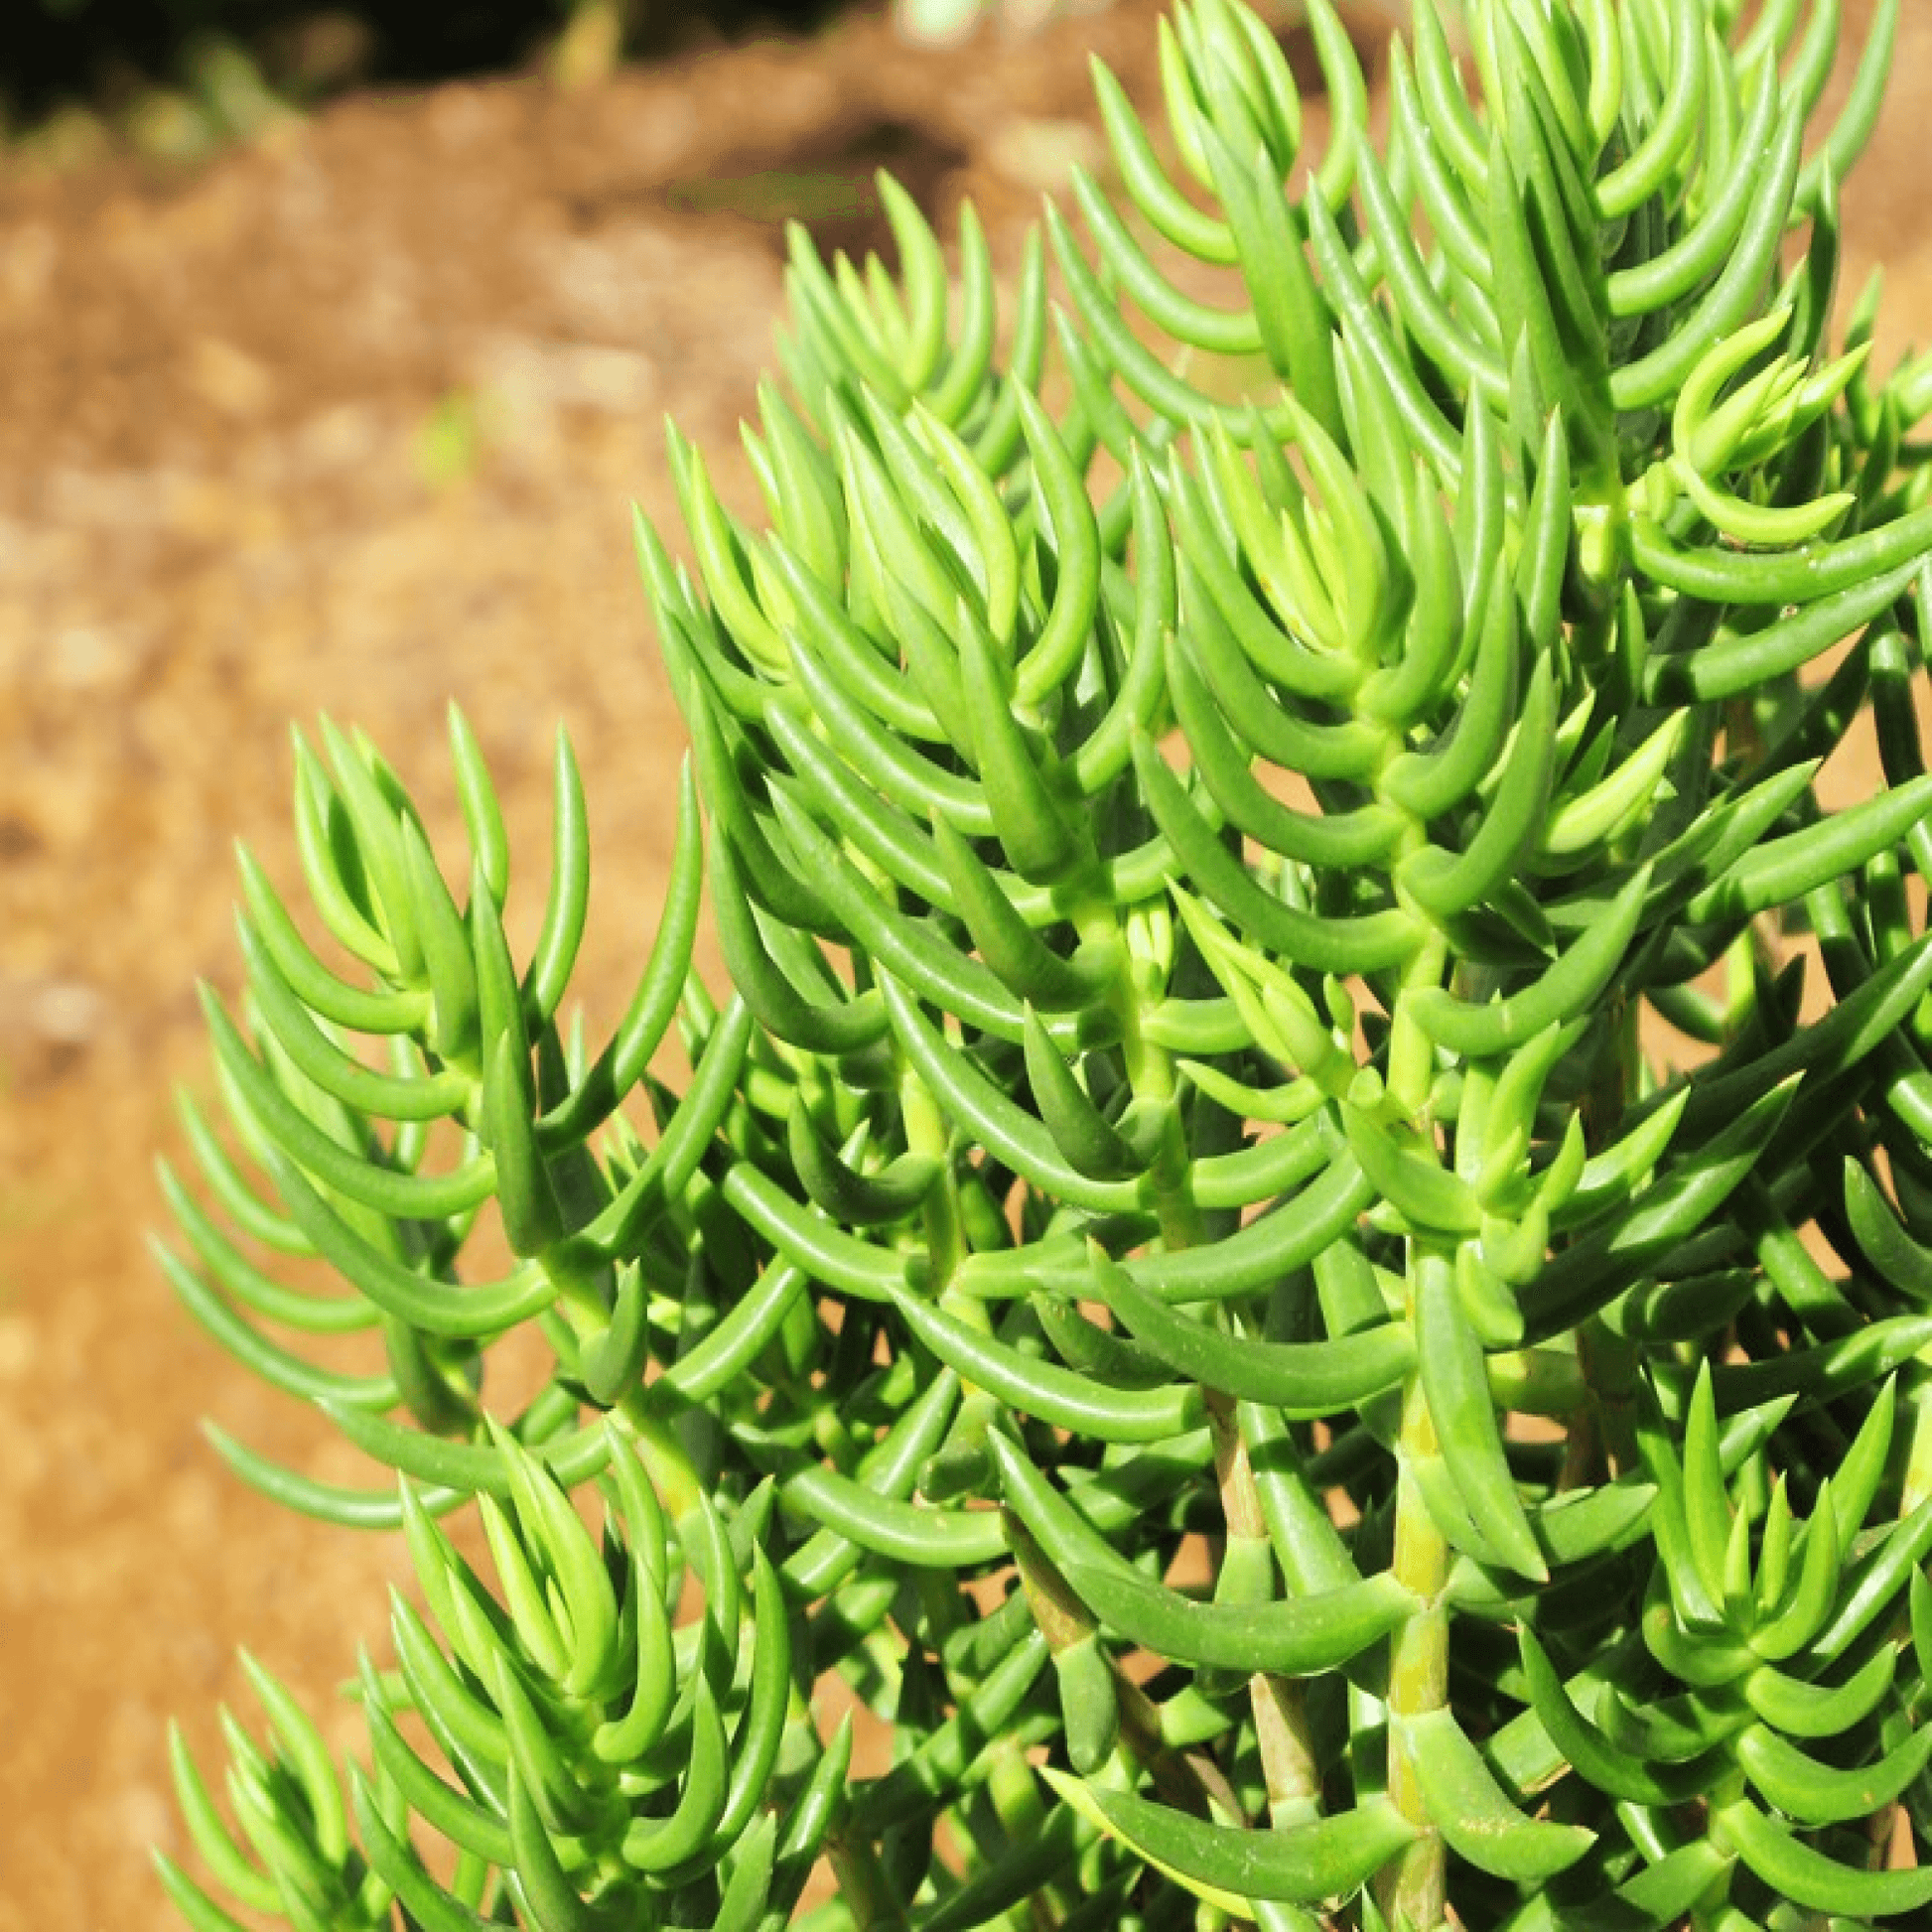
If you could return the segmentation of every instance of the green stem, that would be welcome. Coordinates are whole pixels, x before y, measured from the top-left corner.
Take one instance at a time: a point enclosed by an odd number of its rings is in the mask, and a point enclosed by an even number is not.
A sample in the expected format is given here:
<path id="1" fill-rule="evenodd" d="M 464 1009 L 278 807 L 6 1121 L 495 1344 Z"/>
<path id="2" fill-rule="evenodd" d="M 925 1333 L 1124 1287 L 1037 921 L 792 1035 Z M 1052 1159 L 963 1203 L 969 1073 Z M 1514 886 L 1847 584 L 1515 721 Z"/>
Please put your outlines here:
<path id="1" fill-rule="evenodd" d="M 1010 1737 L 997 1744 L 991 1753 L 985 1791 L 1010 1846 L 1020 1846 L 1035 1840 L 1046 1824 L 1047 1812 L 1040 1796 L 1039 1782 L 1018 1741 Z M 1035 1925 L 1056 1926 L 1060 1917 L 1044 1894 L 1035 1894 L 1033 1920 Z"/>
<path id="2" fill-rule="evenodd" d="M 1577 1470 L 1577 1483 L 1569 1482 L 1571 1455 L 1566 1455 L 1566 1488 L 1598 1480 L 1604 1472 L 1618 1476 L 1635 1467 L 1638 1459 L 1635 1432 L 1635 1396 L 1641 1356 L 1636 1346 L 1610 1329 L 1598 1316 L 1590 1316 L 1577 1332 L 1577 1358 L 1582 1377 L 1589 1392 L 1589 1402 L 1577 1410 L 1572 1432 L 1573 1449 L 1586 1442 L 1590 1448 L 1593 1467 Z"/>
<path id="3" fill-rule="evenodd" d="M 1574 1413 L 1561 1487 L 1583 1486 L 1599 1478 L 1604 1468 L 1618 1474 L 1634 1466 L 1637 1458 L 1632 1405 L 1639 1362 L 1637 1349 L 1593 1315 L 1577 1331 L 1578 1364 L 1591 1399 Z M 1636 1091 L 1640 1070 L 1639 1008 L 1618 996 L 1609 1044 L 1581 1103 L 1587 1145 L 1593 1154 L 1619 1138 L 1631 1096 Z"/>
<path id="4" fill-rule="evenodd" d="M 1398 997 L 1392 1017 L 1388 1052 L 1387 1090 L 1413 1121 L 1423 1119 L 1437 1072 L 1435 1045 L 1415 1021 L 1408 1002 Z M 1447 935 L 1433 926 L 1403 975 L 1403 991 L 1440 987 L 1449 959 Z"/>
<path id="5" fill-rule="evenodd" d="M 1411 1475 L 1414 1464 L 1438 1453 L 1437 1435 L 1418 1374 L 1412 1374 L 1404 1393 L 1395 1528 L 1394 1575 L 1421 1599 L 1421 1606 L 1394 1635 L 1390 1667 L 1388 1709 L 1393 1719 L 1416 1718 L 1444 1708 L 1448 1702 L 1449 1616 L 1442 1597 L 1449 1571 L 1449 1549 Z M 1447 1899 L 1446 1849 L 1430 1816 L 1399 1725 L 1390 1726 L 1387 1793 L 1401 1813 L 1419 1828 L 1419 1836 L 1378 1879 L 1378 1898 L 1390 1926 L 1405 1924 L 1420 1932 L 1434 1932 L 1444 1922 Z"/>
<path id="6" fill-rule="evenodd" d="M 1318 1811 L 1319 1776 L 1300 1689 L 1265 1673 L 1255 1673 L 1249 1683 L 1272 1821 L 1278 1828 L 1305 1821 Z M 1165 995 L 1166 976 L 1153 961 L 1137 962 L 1129 943 L 1115 992 L 1122 1025 L 1124 1060 L 1135 1099 L 1172 1103 L 1175 1084 L 1171 1054 L 1146 1036 L 1144 1014 Z M 1267 1543 L 1268 1530 L 1248 1453 L 1228 1399 L 1209 1391 L 1208 1407 L 1224 1520 L 1228 1536 Z M 1184 1132 L 1176 1113 L 1153 1172 L 1153 1191 L 1165 1240 L 1171 1251 L 1191 1246 L 1202 1238 L 1202 1222 L 1189 1185 L 1189 1161 Z"/>
<path id="7" fill-rule="evenodd" d="M 941 1163 L 941 1173 L 928 1191 L 924 1210 L 927 1248 L 935 1293 L 942 1298 L 968 1250 L 959 1203 L 957 1176 L 950 1160 L 950 1132 L 947 1121 L 918 1074 L 901 1059 L 899 1065 L 899 1104 L 909 1152 L 930 1156 Z"/>
<path id="8" fill-rule="evenodd" d="M 1912 1515 L 1932 1494 L 1932 1391 L 1922 1385 L 1908 1399 L 1913 1415 L 1913 1427 L 1908 1451 L 1898 1514 L 1901 1520 Z"/>
<path id="9" fill-rule="evenodd" d="M 905 1932 L 906 1917 L 887 1878 L 873 1844 L 862 1838 L 835 1833 L 826 1839 L 826 1852 L 838 1881 L 839 1896 L 858 1932 Z"/>
<path id="10" fill-rule="evenodd" d="M 641 1385 L 630 1393 L 613 1414 L 626 1428 L 654 1490 L 674 1523 L 696 1514 L 708 1491 L 673 1422 L 649 1408 Z"/>
<path id="11" fill-rule="evenodd" d="M 1175 1096 L 1172 1053 L 1148 1037 L 1145 1019 L 1166 995 L 1170 966 L 1155 935 L 1120 928 L 1117 914 L 1111 908 L 1096 906 L 1076 913 L 1076 926 L 1090 943 L 1116 943 L 1120 962 L 1107 998 L 1120 1029 L 1122 1064 L 1136 1104 L 1169 1106 Z M 1202 1234 L 1201 1222 L 1188 1185 L 1189 1152 L 1178 1119 L 1174 1119 L 1158 1153 L 1150 1175 L 1152 1199 L 1167 1247 L 1172 1251 L 1196 1245 Z"/>

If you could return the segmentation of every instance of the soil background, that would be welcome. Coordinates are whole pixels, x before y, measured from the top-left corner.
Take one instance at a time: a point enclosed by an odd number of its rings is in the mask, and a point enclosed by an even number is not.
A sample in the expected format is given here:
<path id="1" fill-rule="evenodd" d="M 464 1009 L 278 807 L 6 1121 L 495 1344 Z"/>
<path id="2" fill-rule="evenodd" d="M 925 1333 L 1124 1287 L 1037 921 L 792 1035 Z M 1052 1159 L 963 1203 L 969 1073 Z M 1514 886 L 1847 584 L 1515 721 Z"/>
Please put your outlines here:
<path id="1" fill-rule="evenodd" d="M 597 882 L 581 987 L 593 1038 L 616 1020 L 653 931 L 683 742 L 631 563 L 628 503 L 674 529 L 660 424 L 666 412 L 707 452 L 734 506 L 754 500 L 738 441 L 780 317 L 785 214 L 806 217 L 825 246 L 889 249 L 868 179 L 888 164 L 951 235 L 962 193 L 976 201 L 1009 273 L 1042 187 L 1101 155 L 1085 64 L 1098 51 L 1154 118 L 1154 0 L 1130 0 L 1022 38 L 988 27 L 962 50 L 917 52 L 862 11 L 809 41 L 746 43 L 631 71 L 575 95 L 515 76 L 349 99 L 189 174 L 117 162 L 54 180 L 0 179 L 0 1932 L 171 1924 L 146 1859 L 151 1844 L 188 1858 L 169 1792 L 165 1726 L 174 1714 L 211 1777 L 220 1765 L 216 1706 L 260 1722 L 233 1652 L 241 1642 L 303 1696 L 341 1749 L 359 1731 L 340 1687 L 361 1642 L 382 1650 L 386 1586 L 408 1573 L 399 1539 L 325 1530 L 285 1515 L 231 1478 L 199 1433 L 205 1414 L 269 1454 L 338 1481 L 380 1479 L 315 1418 L 236 1369 L 179 1310 L 146 1245 L 164 1222 L 152 1162 L 182 1153 L 173 1088 L 213 1099 L 194 985 L 236 991 L 231 841 L 240 835 L 297 904 L 288 731 L 325 715 L 365 728 L 412 787 L 449 866 L 463 868 L 444 708 L 460 703 L 497 775 L 520 871 L 509 921 L 526 942 L 541 911 L 553 734 L 568 729 L 588 779 Z M 1932 103 L 1932 6 L 1909 0 L 1889 102 L 1872 152 L 1844 196 L 1849 287 L 1889 263 L 1880 359 L 1932 334 L 1932 208 L 1922 191 Z M 1844 796 L 1872 782 L 1855 761 L 1833 775 Z M 1848 45 L 1870 7 L 1847 0 Z"/>

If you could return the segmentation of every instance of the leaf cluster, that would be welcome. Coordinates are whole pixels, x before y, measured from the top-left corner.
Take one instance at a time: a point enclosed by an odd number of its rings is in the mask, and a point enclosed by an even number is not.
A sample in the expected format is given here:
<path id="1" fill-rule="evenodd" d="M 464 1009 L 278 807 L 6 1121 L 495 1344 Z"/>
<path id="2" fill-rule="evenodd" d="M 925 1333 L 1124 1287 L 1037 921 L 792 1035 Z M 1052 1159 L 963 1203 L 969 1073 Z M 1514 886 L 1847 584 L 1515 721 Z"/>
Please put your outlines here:
<path id="1" fill-rule="evenodd" d="M 696 449 L 669 441 L 692 564 L 637 522 L 638 559 L 691 744 L 665 906 L 628 1010 L 601 1051 L 560 1019 L 589 903 L 588 820 L 574 762 L 559 749 L 549 897 L 527 960 L 504 937 L 508 845 L 475 742 L 453 721 L 469 878 L 453 888 L 395 771 L 356 735 L 297 744 L 296 826 L 322 947 L 243 859 L 244 1010 L 207 1003 L 230 1135 L 184 1113 L 212 1208 L 169 1178 L 189 1254 L 164 1260 L 192 1312 L 271 1383 L 320 1406 L 401 1487 L 325 1485 L 214 1437 L 244 1478 L 326 1520 L 406 1526 L 428 1614 L 397 1601 L 394 1671 L 363 1673 L 371 1755 L 347 1812 L 311 1726 L 263 1674 L 274 1754 L 236 1732 L 230 1829 L 184 1756 L 183 1805 L 215 1884 L 300 1926 L 884 1928 L 1261 1926 L 1778 1929 L 1923 1913 L 1932 1875 L 1883 1863 L 1895 1818 L 1926 1855 L 1932 1615 L 1932 945 L 1922 931 L 1932 824 L 1915 695 L 1932 602 L 1923 362 L 1872 376 L 1870 293 L 1834 348 L 1839 184 L 1871 128 L 1898 9 L 1882 4 L 1841 115 L 1806 143 L 1838 48 L 1837 0 L 1468 0 L 1462 61 L 1430 0 L 1391 57 L 1387 137 L 1329 0 L 1308 0 L 1330 111 L 1318 149 L 1279 43 L 1236 0 L 1195 0 L 1161 29 L 1165 138 L 1095 69 L 1123 201 L 1077 175 L 1003 307 L 979 223 L 961 213 L 956 286 L 928 223 L 887 181 L 898 270 L 792 249 L 784 369 L 745 436 L 766 523 L 732 516 Z M 1828 812 L 1819 770 L 1869 716 L 1885 781 L 1864 803 Z M 491 1349 L 534 1334 L 550 1373 L 513 1415 L 487 1399 Z M 362 1328 L 382 1349 L 365 1373 L 318 1364 L 302 1338 Z M 491 1590 L 434 1523 L 474 1503 L 492 1557 Z M 890 1727 L 891 1766 L 851 1777 L 853 1706 Z M 706 905 L 731 977 L 721 1002 L 692 967 Z M 172 1866 L 168 1885 L 198 1927 L 236 1922 Z M 281 1257 L 326 1263 L 336 1292 L 293 1286 Z M 800 1891 L 822 1854 L 837 1895 Z"/>

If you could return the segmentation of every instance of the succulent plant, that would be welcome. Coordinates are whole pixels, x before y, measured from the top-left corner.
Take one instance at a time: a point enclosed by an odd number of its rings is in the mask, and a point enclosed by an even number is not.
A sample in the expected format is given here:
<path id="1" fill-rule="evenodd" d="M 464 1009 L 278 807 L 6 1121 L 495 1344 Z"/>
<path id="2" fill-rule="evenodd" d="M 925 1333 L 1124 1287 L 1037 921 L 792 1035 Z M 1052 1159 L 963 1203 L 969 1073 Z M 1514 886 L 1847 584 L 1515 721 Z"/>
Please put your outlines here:
<path id="1" fill-rule="evenodd" d="M 242 1477 L 322 1519 L 406 1526 L 425 1607 L 393 1606 L 394 1665 L 362 1673 L 370 1755 L 343 1786 L 309 1719 L 255 1666 L 274 1741 L 233 1733 L 230 1825 L 180 1752 L 182 1800 L 208 1883 L 163 1868 L 193 1924 L 234 1926 L 215 1891 L 300 1927 L 1137 1928 L 1781 1928 L 1923 1917 L 1932 1904 L 1932 799 L 1917 705 L 1932 604 L 1931 361 L 1873 375 L 1871 293 L 1832 346 L 1840 183 L 1873 124 L 1898 9 L 1886 0 L 1837 121 L 1805 142 L 1839 46 L 1836 1 L 1466 0 L 1459 60 L 1429 0 L 1390 55 L 1386 140 L 1330 0 L 1308 0 L 1331 113 L 1315 152 L 1280 46 L 1236 0 L 1191 0 L 1161 31 L 1166 142 L 1095 72 L 1123 200 L 1077 174 L 1005 304 L 972 209 L 961 211 L 956 279 L 911 200 L 884 182 L 899 264 L 824 262 L 794 234 L 784 371 L 745 436 L 768 524 L 728 514 L 698 451 L 670 438 L 693 568 L 637 521 L 637 554 L 691 744 L 662 917 L 627 1014 L 597 1053 L 563 1015 L 590 886 L 584 792 L 562 747 L 547 908 L 526 960 L 505 940 L 506 837 L 475 741 L 453 724 L 469 858 L 440 864 L 396 771 L 353 733 L 297 750 L 296 831 L 327 958 L 243 860 L 244 1010 L 207 1001 L 229 1133 L 185 1110 L 203 1192 L 168 1182 L 189 1251 L 165 1262 L 191 1311 L 265 1379 L 322 1409 L 401 1485 L 330 1486 L 213 1437 Z M 1869 714 L 1884 783 L 1829 812 L 1819 768 Z M 515 1414 L 491 1404 L 490 1351 L 534 1330 L 551 1372 Z M 360 1328 L 383 1349 L 359 1374 L 313 1361 L 302 1338 Z M 474 1507 L 493 1561 L 487 1586 L 436 1524 Z M 715 996 L 692 966 L 707 906 L 732 982 Z M 852 1776 L 854 1725 L 890 1736 L 890 1768 Z"/>

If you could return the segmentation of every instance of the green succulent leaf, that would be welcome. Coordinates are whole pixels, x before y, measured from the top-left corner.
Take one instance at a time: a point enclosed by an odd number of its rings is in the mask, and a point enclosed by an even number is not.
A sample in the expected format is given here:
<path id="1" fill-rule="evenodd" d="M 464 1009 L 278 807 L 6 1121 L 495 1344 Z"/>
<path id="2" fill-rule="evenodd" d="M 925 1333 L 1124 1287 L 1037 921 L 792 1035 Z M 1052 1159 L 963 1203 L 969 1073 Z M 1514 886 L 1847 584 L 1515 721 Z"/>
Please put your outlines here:
<path id="1" fill-rule="evenodd" d="M 368 1745 L 345 1792 L 321 1730 L 248 1659 L 267 1737 L 228 1721 L 225 1798 L 170 1744 L 193 1872 L 159 1860 L 161 1886 L 197 1932 L 486 1927 L 941 1932 L 1204 1927 L 1732 1932 L 1927 1915 L 1926 1844 L 1932 1654 L 1932 940 L 1921 931 L 1932 828 L 1918 693 L 1932 621 L 1932 357 L 1879 369 L 1876 289 L 1840 310 L 1845 176 L 1872 132 L 1901 10 L 1880 0 L 1855 58 L 1835 0 L 1419 0 L 1406 25 L 1309 0 L 1275 23 L 1236 0 L 1174 0 L 1151 68 L 1163 115 L 1094 64 L 1111 167 L 1083 166 L 1013 255 L 967 206 L 943 240 L 914 193 L 878 178 L 879 252 L 830 253 L 790 226 L 780 363 L 742 438 L 752 497 L 673 427 L 665 457 L 684 536 L 631 527 L 665 675 L 689 733 L 657 903 L 612 1033 L 590 1032 L 588 788 L 563 736 L 549 770 L 549 877 L 529 904 L 479 736 L 452 711 L 457 864 L 382 752 L 330 719 L 293 748 L 298 898 L 239 854 L 239 1001 L 204 994 L 219 1109 L 184 1095 L 163 1272 L 206 1333 L 402 1482 L 358 1487 L 284 1468 L 210 1428 L 217 1453 L 275 1500 L 342 1526 L 401 1528 L 417 1577 L 355 1684 Z"/>
<path id="2" fill-rule="evenodd" d="M 1432 1820 L 1451 1847 L 1471 1863 L 1496 1876 L 1528 1881 L 1545 1880 L 1566 1868 L 1587 1852 L 1595 1836 L 1586 1828 L 1530 1818 L 1510 1802 L 1477 1750 L 1448 1711 L 1437 1711 L 1402 1721 L 1408 1752 Z"/>
<path id="3" fill-rule="evenodd" d="M 1277 1900 L 1313 1904 L 1325 1898 L 1349 1896 L 1412 1837 L 1414 1831 L 1386 1801 L 1377 1801 L 1332 1818 L 1318 1819 L 1287 1832 L 1261 1832 L 1207 1823 L 1130 1794 L 1076 1782 L 1054 1771 L 1048 1778 L 1064 1801 L 1097 1815 L 1103 1826 L 1149 1862 L 1173 1872 L 1209 1902 L 1244 1918 L 1253 1915 L 1246 1900 Z"/>
<path id="4" fill-rule="evenodd" d="M 1718 1825 L 1735 1847 L 1739 1860 L 1776 1892 L 1813 1911 L 1847 1910 L 1867 1916 L 1889 1916 L 1922 1910 L 1932 1899 L 1932 1871 L 1867 1871 L 1849 1866 L 1803 1844 L 1748 1800 L 1739 1800 L 1720 1813 Z"/>

